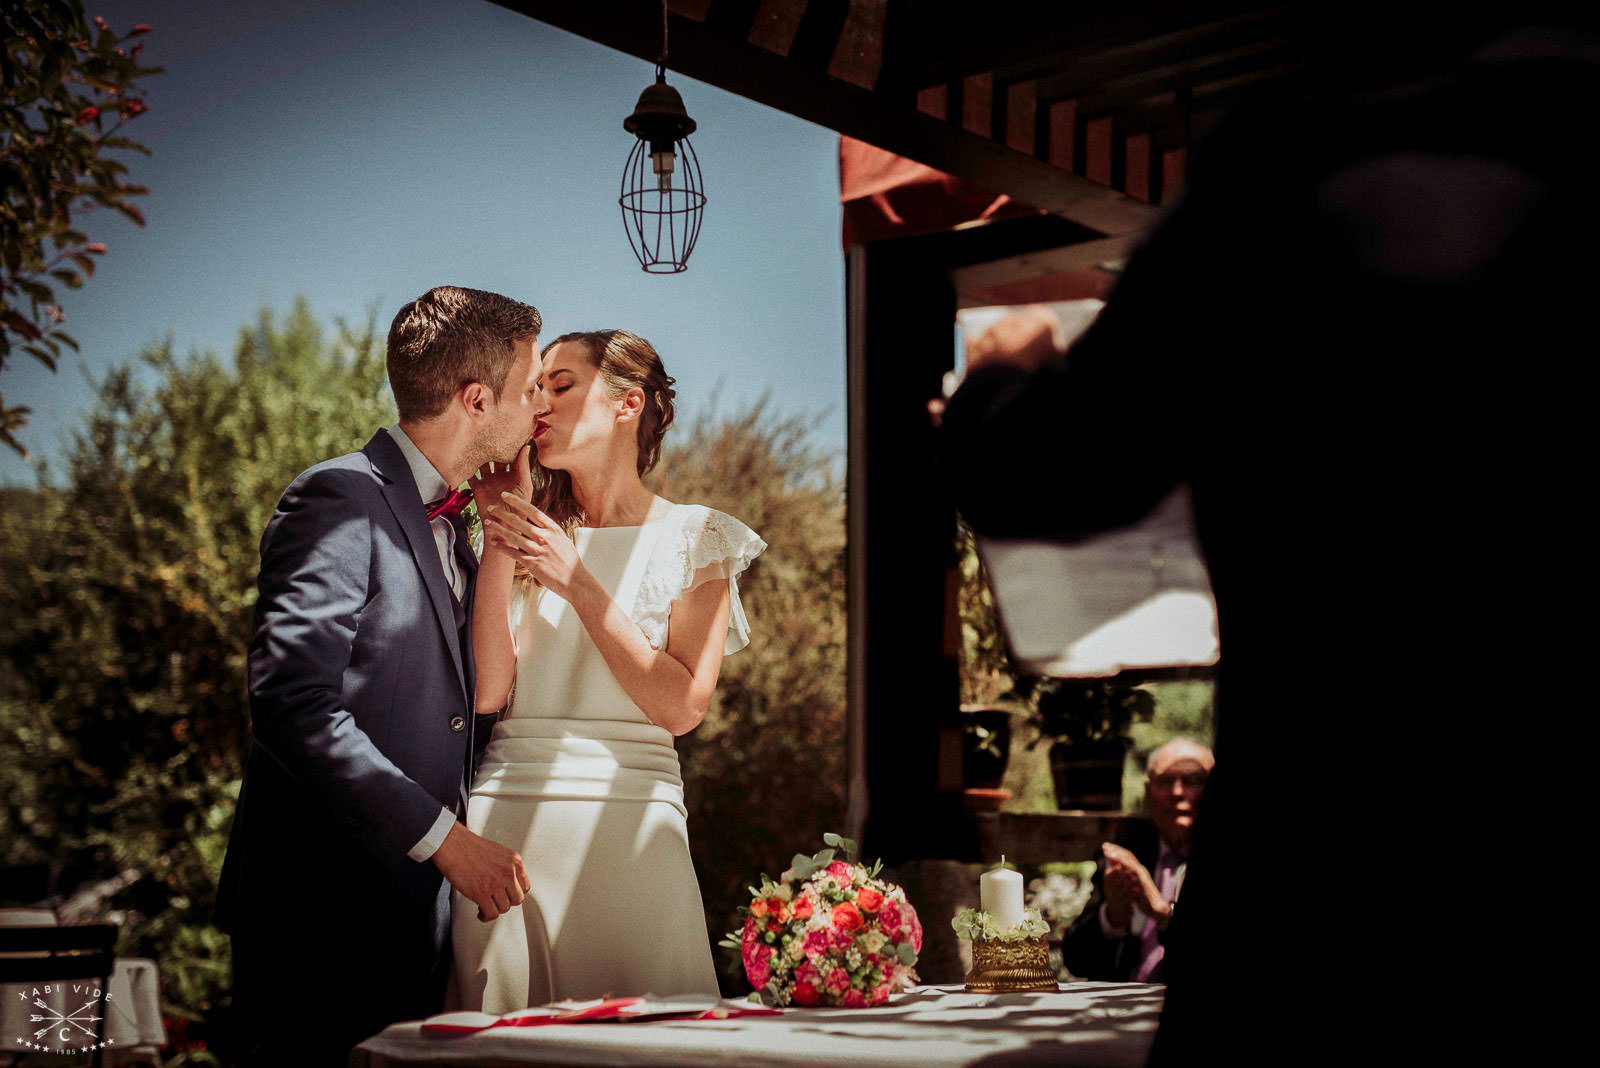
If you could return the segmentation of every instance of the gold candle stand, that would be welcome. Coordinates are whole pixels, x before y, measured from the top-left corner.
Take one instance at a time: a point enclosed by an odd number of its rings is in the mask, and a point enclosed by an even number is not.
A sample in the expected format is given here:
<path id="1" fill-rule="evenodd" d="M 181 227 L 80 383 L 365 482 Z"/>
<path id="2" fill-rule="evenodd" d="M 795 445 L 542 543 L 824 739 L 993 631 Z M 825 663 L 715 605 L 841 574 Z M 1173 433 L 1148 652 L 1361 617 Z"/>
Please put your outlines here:
<path id="1" fill-rule="evenodd" d="M 1007 940 L 975 938 L 971 940 L 973 966 L 966 979 L 965 989 L 969 992 L 990 993 L 1053 992 L 1059 990 L 1056 976 L 1049 963 L 1048 946 L 1043 936 L 1018 940 Z"/>

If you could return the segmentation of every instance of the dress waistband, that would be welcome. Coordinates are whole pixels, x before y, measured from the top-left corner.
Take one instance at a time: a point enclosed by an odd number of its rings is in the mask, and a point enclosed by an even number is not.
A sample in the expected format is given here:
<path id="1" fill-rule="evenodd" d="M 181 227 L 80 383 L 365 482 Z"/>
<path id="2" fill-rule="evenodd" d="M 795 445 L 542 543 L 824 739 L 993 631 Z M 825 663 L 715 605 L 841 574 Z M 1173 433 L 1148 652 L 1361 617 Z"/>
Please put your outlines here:
<path id="1" fill-rule="evenodd" d="M 670 732 L 656 725 L 629 721 L 516 718 L 497 723 L 473 785 L 473 795 L 529 798 L 668 802 L 686 816 L 679 763 Z"/>

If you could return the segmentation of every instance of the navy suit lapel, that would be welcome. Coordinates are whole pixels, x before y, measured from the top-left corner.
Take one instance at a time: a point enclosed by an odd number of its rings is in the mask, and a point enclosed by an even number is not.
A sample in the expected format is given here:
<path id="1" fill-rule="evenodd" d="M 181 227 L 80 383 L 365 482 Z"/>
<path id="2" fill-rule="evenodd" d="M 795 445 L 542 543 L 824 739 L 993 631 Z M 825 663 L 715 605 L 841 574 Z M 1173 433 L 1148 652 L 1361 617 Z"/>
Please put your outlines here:
<path id="1" fill-rule="evenodd" d="M 428 593 L 434 612 L 444 634 L 467 706 L 472 707 L 472 694 L 461 647 L 460 634 L 455 625 L 452 595 L 440 561 L 436 544 L 409 465 L 399 447 L 386 431 L 379 430 L 363 450 L 384 482 L 382 491 L 405 536 Z"/>

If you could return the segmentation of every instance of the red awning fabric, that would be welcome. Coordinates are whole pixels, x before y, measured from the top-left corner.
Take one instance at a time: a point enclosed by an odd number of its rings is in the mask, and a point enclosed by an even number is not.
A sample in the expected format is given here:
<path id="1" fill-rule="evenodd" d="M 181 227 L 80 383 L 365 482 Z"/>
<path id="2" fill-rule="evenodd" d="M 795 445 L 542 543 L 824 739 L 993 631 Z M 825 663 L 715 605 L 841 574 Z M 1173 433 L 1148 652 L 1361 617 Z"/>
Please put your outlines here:
<path id="1" fill-rule="evenodd" d="M 966 223 L 1035 215 L 1037 209 L 917 162 L 849 137 L 840 137 L 841 198 L 843 205 L 842 242 L 844 249 L 867 241 L 947 230 Z M 1012 305 L 1105 298 L 1115 279 L 1108 272 L 1091 269 L 1072 269 L 965 288 L 958 295 L 963 306 Z"/>
<path id="2" fill-rule="evenodd" d="M 997 194 L 945 173 L 853 138 L 840 137 L 841 199 L 843 203 L 843 244 L 846 249 L 855 244 L 885 238 L 945 230 L 970 221 L 1007 218 L 1037 214 L 1036 209 L 1015 202 L 1007 195 Z"/>

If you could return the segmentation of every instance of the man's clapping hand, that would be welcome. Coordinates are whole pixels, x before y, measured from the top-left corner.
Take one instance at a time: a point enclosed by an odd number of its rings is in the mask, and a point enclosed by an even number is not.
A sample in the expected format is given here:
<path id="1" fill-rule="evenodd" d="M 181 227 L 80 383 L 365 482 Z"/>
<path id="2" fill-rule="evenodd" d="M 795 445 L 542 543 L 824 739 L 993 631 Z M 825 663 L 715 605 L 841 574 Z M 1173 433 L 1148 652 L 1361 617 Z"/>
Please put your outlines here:
<path id="1" fill-rule="evenodd" d="M 1106 920 L 1116 928 L 1125 928 L 1129 926 L 1135 908 L 1158 920 L 1167 916 L 1170 906 L 1147 869 L 1130 851 L 1112 843 L 1103 843 L 1102 850 L 1105 860 L 1102 882 L 1106 905 Z"/>
<path id="2" fill-rule="evenodd" d="M 520 855 L 511 849 L 477 835 L 459 823 L 455 823 L 433 857 L 435 864 L 453 887 L 477 905 L 479 919 L 487 923 L 522 902 L 532 886 Z"/>

